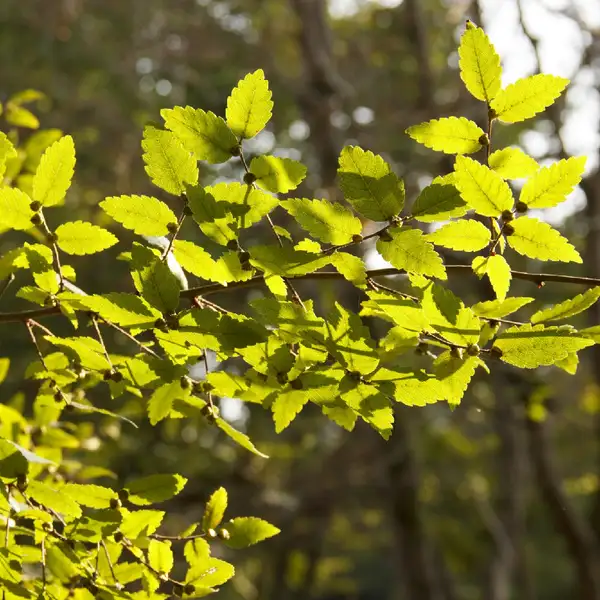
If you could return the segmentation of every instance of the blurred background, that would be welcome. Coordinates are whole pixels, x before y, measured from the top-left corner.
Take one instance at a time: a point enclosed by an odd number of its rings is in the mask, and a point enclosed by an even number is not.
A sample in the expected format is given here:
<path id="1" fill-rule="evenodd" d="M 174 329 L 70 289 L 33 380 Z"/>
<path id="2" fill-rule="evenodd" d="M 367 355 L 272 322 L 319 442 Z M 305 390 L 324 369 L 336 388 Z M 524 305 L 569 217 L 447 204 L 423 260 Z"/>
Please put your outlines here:
<path id="1" fill-rule="evenodd" d="M 339 198 L 335 180 L 338 153 L 344 144 L 357 144 L 382 154 L 406 180 L 408 202 L 436 175 L 452 170 L 449 159 L 418 147 L 403 133 L 407 126 L 439 116 L 463 115 L 483 124 L 485 107 L 468 96 L 459 77 L 457 47 L 467 17 L 484 27 L 504 61 L 504 85 L 540 70 L 570 78 L 573 83 L 558 103 L 534 121 L 495 128 L 493 146 L 519 145 L 542 163 L 570 155 L 589 155 L 585 180 L 566 203 L 541 215 L 563 230 L 585 256 L 584 266 L 542 267 L 600 278 L 600 178 L 598 164 L 600 97 L 600 0 L 13 0 L 0 1 L 0 102 L 29 87 L 46 95 L 28 106 L 40 118 L 42 129 L 74 135 L 78 159 L 74 185 L 63 208 L 50 214 L 55 223 L 79 217 L 112 227 L 97 205 L 106 195 L 149 194 L 178 205 L 149 183 L 140 159 L 142 125 L 159 119 L 160 108 L 185 104 L 223 114 L 229 90 L 248 72 L 263 67 L 274 93 L 275 111 L 269 127 L 248 144 L 248 151 L 300 158 L 310 171 L 298 195 Z M 119 481 L 141 474 L 179 471 L 191 480 L 182 495 L 170 502 L 168 527 L 175 533 L 200 516 L 209 493 L 222 484 L 229 492 L 232 515 L 259 515 L 283 529 L 279 536 L 248 551 L 225 555 L 236 565 L 236 577 L 219 592 L 224 600 L 549 600 L 600 599 L 600 352 L 590 349 L 572 376 L 555 368 L 528 373 L 498 367 L 491 376 L 478 375 L 461 405 L 452 412 L 445 403 L 424 408 L 398 407 L 394 434 L 388 443 L 360 423 L 352 433 L 341 430 L 309 405 L 283 435 L 276 436 L 269 412 L 229 399 L 221 405 L 224 416 L 246 431 L 270 459 L 260 459 L 241 450 L 201 420 L 169 421 L 155 428 L 145 425 L 138 399 L 100 397 L 96 401 L 135 418 L 141 428 L 135 431 L 112 420 L 99 421 L 73 453 L 113 471 Z M 113 259 L 132 242 L 121 228 L 119 247 L 81 263 L 74 259 L 78 285 L 90 293 L 132 289 L 126 266 Z M 0 355 L 12 357 L 11 379 L 0 393 L 4 403 L 17 388 L 18 376 L 33 357 L 25 329 L 3 327 L 0 333 Z M 336 294 L 354 311 L 361 298 L 340 283 L 303 284 L 298 292 L 326 304 Z M 534 296 L 548 305 L 582 291 L 553 283 L 539 289 L 532 283 L 514 281 L 510 294 Z M 204 183 L 241 178 L 237 162 L 200 167 Z M 469 276 L 450 281 L 468 303 L 481 300 L 481 290 Z M 217 296 L 230 309 L 243 311 L 252 293 Z M 537 271 L 541 265 L 511 255 L 512 268 Z M 600 324 L 600 310 L 591 310 L 577 325 Z M 200 232 L 188 223 L 182 237 L 200 241 Z M 2 235 L 0 254 L 14 245 L 16 238 Z M 35 394 L 35 386 L 24 388 L 26 406 Z M 380 265 L 369 246 L 365 250 L 370 265 Z M 275 222 L 286 225 L 284 212 L 274 212 Z M 18 305 L 3 297 L 2 311 Z M 254 241 L 270 232 L 252 230 Z"/>

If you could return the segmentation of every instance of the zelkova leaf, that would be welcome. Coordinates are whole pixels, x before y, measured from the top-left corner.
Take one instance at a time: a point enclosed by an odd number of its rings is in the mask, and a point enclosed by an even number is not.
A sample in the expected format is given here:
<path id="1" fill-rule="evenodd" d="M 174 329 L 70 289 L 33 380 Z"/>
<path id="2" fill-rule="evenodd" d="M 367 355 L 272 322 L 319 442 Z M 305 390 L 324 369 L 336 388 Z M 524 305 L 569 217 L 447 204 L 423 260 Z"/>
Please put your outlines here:
<path id="1" fill-rule="evenodd" d="M 171 411 L 175 400 L 186 398 L 189 394 L 189 390 L 182 387 L 179 381 L 175 381 L 170 383 L 165 383 L 156 389 L 151 396 L 148 402 L 148 415 L 151 425 L 155 425 L 159 422 L 167 417 Z"/>
<path id="2" fill-rule="evenodd" d="M 258 70 L 245 76 L 233 90 L 227 100 L 226 115 L 227 124 L 234 134 L 240 138 L 247 139 L 252 138 L 263 129 L 271 118 L 273 106 L 272 95 L 262 69 Z"/>
<path id="3" fill-rule="evenodd" d="M 80 506 L 75 501 L 55 487 L 40 481 L 31 481 L 28 486 L 27 491 L 28 496 L 46 508 L 68 517 L 79 518 L 82 513 Z"/>
<path id="4" fill-rule="evenodd" d="M 75 221 L 62 224 L 57 228 L 55 232 L 57 236 L 57 244 L 60 249 L 68 254 L 79 255 L 93 254 L 111 247 L 117 243 L 118 239 L 110 232 L 103 228 L 81 221 Z"/>
<path id="5" fill-rule="evenodd" d="M 162 236 L 168 233 L 168 225 L 177 223 L 177 218 L 171 209 L 162 201 L 152 197 L 132 195 L 125 196 L 108 197 L 100 203 L 101 208 L 116 221 L 120 223 L 126 228 L 139 235 L 152 236 Z"/>
<path id="6" fill-rule="evenodd" d="M 229 521 L 226 526 L 231 537 L 225 543 L 232 548 L 244 548 L 257 543 L 278 534 L 280 530 L 268 522 L 256 517 L 239 517 Z"/>
<path id="7" fill-rule="evenodd" d="M 507 262 L 502 255 L 494 254 L 488 257 L 484 257 L 480 256 L 475 258 L 472 263 L 472 268 L 476 275 L 481 279 L 486 273 L 499 301 L 504 301 L 507 295 L 512 277 L 511 269 Z"/>
<path id="8" fill-rule="evenodd" d="M 490 230 L 482 223 L 478 221 L 470 219 L 465 219 L 448 223 L 435 231 L 425 236 L 428 241 L 440 246 L 456 250 L 469 251 L 477 251 L 487 246 L 491 240 Z"/>
<path id="9" fill-rule="evenodd" d="M 198 182 L 198 170 L 196 158 L 187 150 L 173 132 L 159 129 L 148 125 L 144 130 L 142 145 L 144 152 L 142 157 L 145 164 L 145 170 L 155 185 L 168 192 L 175 195 L 182 195 L 186 189 L 186 184 L 193 185 Z"/>
<path id="10" fill-rule="evenodd" d="M 205 531 L 216 528 L 222 521 L 228 504 L 228 497 L 226 489 L 222 487 L 213 492 L 206 505 L 202 520 L 202 529 Z"/>
<path id="11" fill-rule="evenodd" d="M 462 198 L 459 191 L 453 184 L 438 182 L 435 179 L 430 185 L 424 188 L 416 199 L 412 207 L 411 214 L 413 218 L 419 221 L 428 223 L 445 220 L 450 218 L 463 216 L 470 208 L 468 204 Z"/>
<path id="12" fill-rule="evenodd" d="M 193 108 L 189 106 L 183 107 L 178 106 L 171 109 L 161 109 L 161 115 L 165 122 L 165 126 L 174 133 L 188 150 L 196 155 L 196 158 L 214 164 L 225 162 L 231 158 L 237 146 L 237 140 L 224 119 L 209 111 Z"/>
<path id="13" fill-rule="evenodd" d="M 148 563 L 153 570 L 163 575 L 168 575 L 173 567 L 174 563 L 174 559 L 170 540 L 163 540 L 151 539 L 148 544 Z"/>
<path id="14" fill-rule="evenodd" d="M 168 500 L 181 492 L 187 482 L 186 478 L 178 474 L 157 474 L 133 480 L 125 488 L 129 494 L 129 502 L 136 505 L 147 505 L 162 502 Z"/>
<path id="15" fill-rule="evenodd" d="M 585 338 L 570 330 L 559 327 L 546 327 L 539 325 L 524 324 L 524 325 L 512 327 L 499 334 L 494 344 L 502 361 L 517 367 L 531 369 L 539 367 L 552 365 L 564 359 L 570 354 L 594 344 L 593 340 Z"/>
<path id="16" fill-rule="evenodd" d="M 46 149 L 37 168 L 32 182 L 33 198 L 44 206 L 55 206 L 63 203 L 67 191 L 71 184 L 76 160 L 74 143 L 72 137 L 67 135 L 55 142 Z"/>
<path id="17" fill-rule="evenodd" d="M 531 323 L 535 324 L 545 322 L 567 319 L 580 313 L 586 310 L 598 301 L 600 297 L 600 285 L 586 291 L 570 299 L 564 301 L 551 307 L 537 311 L 531 318 Z"/>
<path id="18" fill-rule="evenodd" d="M 284 277 L 290 277 L 302 275 L 313 272 L 326 265 L 330 262 L 329 257 L 305 251 L 297 250 L 288 246 L 281 247 L 279 246 L 261 245 L 251 247 L 249 251 L 250 253 L 250 263 L 257 268 L 269 274 L 278 275 Z"/>
<path id="19" fill-rule="evenodd" d="M 459 190 L 464 201 L 479 214 L 483 216 L 496 217 L 500 216 L 503 211 L 512 209 L 514 202 L 511 190 L 506 182 L 496 173 L 486 166 L 468 157 L 458 156 L 455 162 L 455 185 Z"/>
<path id="20" fill-rule="evenodd" d="M 485 133 L 476 123 L 463 117 L 447 117 L 433 120 L 409 127 L 406 132 L 411 138 L 431 149 L 449 154 L 469 154 L 479 151 L 483 146 L 482 142 L 485 138 Z"/>
<path id="21" fill-rule="evenodd" d="M 273 402 L 272 407 L 273 417 L 276 433 L 279 433 L 289 426 L 300 412 L 309 399 L 308 393 L 304 390 L 289 389 L 281 392 L 278 392 Z"/>
<path id="22" fill-rule="evenodd" d="M 553 261 L 582 263 L 581 257 L 577 250 L 556 230 L 546 223 L 534 218 L 523 216 L 511 222 L 512 232 L 507 238 L 509 246 L 522 255 L 536 259 Z"/>
<path id="23" fill-rule="evenodd" d="M 498 300 L 481 302 L 474 304 L 471 308 L 476 315 L 480 317 L 491 318 L 502 318 L 515 312 L 524 306 L 534 301 L 534 298 L 528 297 L 510 297 L 502 301 Z"/>
<path id="24" fill-rule="evenodd" d="M 493 152 L 490 156 L 488 160 L 489 167 L 504 179 L 515 179 L 526 178 L 537 172 L 539 166 L 535 159 L 528 155 L 522 150 L 516 147 L 510 147 Z"/>
<path id="25" fill-rule="evenodd" d="M 30 207 L 31 200 L 27 194 L 16 188 L 4 187 L 0 189 L 0 228 L 5 228 L 19 230 L 27 230 L 33 227 L 31 220 L 34 214 Z"/>
<path id="26" fill-rule="evenodd" d="M 223 431 L 227 436 L 243 448 L 260 457 L 265 458 L 269 456 L 258 450 L 249 437 L 245 434 L 237 430 L 226 421 L 220 418 L 217 418 L 216 423 L 217 427 Z"/>
<path id="27" fill-rule="evenodd" d="M 459 57 L 460 76 L 468 90 L 478 100 L 489 103 L 496 95 L 501 87 L 501 79 L 502 71 L 500 63 L 500 58 L 485 32 L 480 28 L 469 22 L 462 36 L 458 51 Z"/>
<path id="28" fill-rule="evenodd" d="M 551 105 L 567 86 L 569 80 L 564 78 L 546 74 L 538 74 L 520 79 L 499 92 L 489 105 L 499 120 L 509 123 L 519 122 L 531 118 Z"/>
<path id="29" fill-rule="evenodd" d="M 327 200 L 312 200 L 304 198 L 294 198 L 282 201 L 281 206 L 298 221 L 301 226 L 313 236 L 323 242 L 335 245 L 342 245 L 350 242 L 355 235 L 359 235 L 362 230 L 362 222 L 349 209 L 338 203 L 333 203 Z"/>
<path id="30" fill-rule="evenodd" d="M 376 246 L 383 258 L 397 268 L 412 273 L 439 278 L 443 280 L 447 279 L 446 271 L 442 259 L 420 230 L 416 229 L 394 227 L 388 230 L 389 241 L 380 238 L 377 242 Z"/>
<path id="31" fill-rule="evenodd" d="M 524 203 L 530 208 L 546 208 L 553 207 L 563 202 L 581 180 L 586 165 L 586 156 L 563 159 L 547 167 L 542 168 L 524 184 L 519 197 L 520 201 Z"/>
<path id="32" fill-rule="evenodd" d="M 286 193 L 296 188 L 304 179 L 306 175 L 307 169 L 302 163 L 296 160 L 288 158 L 282 158 L 269 155 L 262 155 L 253 158 L 249 166 L 249 170 L 256 178 L 256 184 L 267 191 L 274 193 Z"/>
<path id="33" fill-rule="evenodd" d="M 404 205 L 405 193 L 404 182 L 393 173 L 388 163 L 380 156 L 356 146 L 346 146 L 342 151 L 339 158 L 338 178 L 345 200 L 349 202 L 356 211 L 369 219 L 376 221 L 384 221 L 399 214 Z"/>

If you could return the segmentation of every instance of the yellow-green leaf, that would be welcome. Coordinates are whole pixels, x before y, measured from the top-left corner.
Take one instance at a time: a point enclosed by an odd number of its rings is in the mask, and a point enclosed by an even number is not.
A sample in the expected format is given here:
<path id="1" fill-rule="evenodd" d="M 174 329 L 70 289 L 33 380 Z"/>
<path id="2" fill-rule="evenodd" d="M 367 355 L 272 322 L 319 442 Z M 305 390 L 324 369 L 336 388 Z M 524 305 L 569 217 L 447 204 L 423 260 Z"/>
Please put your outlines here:
<path id="1" fill-rule="evenodd" d="M 463 117 L 448 117 L 433 120 L 409 127 L 406 132 L 413 139 L 431 149 L 449 154 L 470 154 L 476 152 L 482 148 L 481 141 L 485 135 L 483 130 L 474 122 Z"/>
<path id="2" fill-rule="evenodd" d="M 53 206 L 62 204 L 72 179 L 76 160 L 74 143 L 72 137 L 67 135 L 50 145 L 45 151 L 36 170 L 33 180 L 32 188 L 33 198 L 44 206 Z"/>
<path id="3" fill-rule="evenodd" d="M 459 62 L 461 78 L 468 90 L 475 98 L 488 103 L 495 97 L 501 87 L 501 79 L 502 71 L 499 57 L 488 37 L 482 29 L 469 22 L 461 38 L 459 49 Z"/>
<path id="4" fill-rule="evenodd" d="M 471 308 L 477 316 L 493 319 L 502 318 L 510 314 L 515 312 L 524 306 L 534 301 L 534 298 L 528 297 L 510 297 L 502 301 L 498 300 L 481 302 L 473 305 Z"/>
<path id="5" fill-rule="evenodd" d="M 581 294 L 548 308 L 536 312 L 531 318 L 531 323 L 535 324 L 544 322 L 557 321 L 570 318 L 586 310 L 598 301 L 600 297 L 600 285 L 588 290 Z"/>
<path id="6" fill-rule="evenodd" d="M 416 199 L 412 207 L 411 213 L 412 217 L 419 221 L 427 223 L 446 220 L 450 218 L 463 216 L 469 210 L 469 206 L 462 198 L 457 188 L 453 185 L 447 182 L 442 183 L 437 177 L 430 185 L 424 188 Z"/>
<path id="7" fill-rule="evenodd" d="M 517 179 L 529 177 L 539 169 L 538 163 L 531 157 L 518 147 L 509 147 L 493 152 L 490 156 L 488 161 L 489 167 L 504 179 Z"/>
<path id="8" fill-rule="evenodd" d="M 57 240 L 58 247 L 68 254 L 79 255 L 93 254 L 106 249 L 117 243 L 118 239 L 111 233 L 107 230 L 87 222 L 78 221 L 61 224 L 56 230 Z"/>
<path id="9" fill-rule="evenodd" d="M 506 182 L 496 173 L 486 166 L 468 157 L 458 156 L 455 162 L 455 185 L 459 190 L 464 201 L 479 214 L 483 216 L 496 217 L 500 216 L 503 211 L 512 209 L 514 202 L 511 190 Z"/>
<path id="10" fill-rule="evenodd" d="M 269 155 L 262 155 L 253 158 L 248 169 L 256 178 L 256 184 L 260 187 L 270 192 L 277 193 L 286 193 L 296 188 L 306 176 L 307 169 L 303 164 L 296 160 L 288 158 L 282 158 Z"/>
<path id="11" fill-rule="evenodd" d="M 526 182 L 521 191 L 519 200 L 524 203 L 530 208 L 544 208 L 553 207 L 564 201 L 581 180 L 586 165 L 586 156 L 563 159 L 547 167 L 542 168 Z"/>
<path id="12" fill-rule="evenodd" d="M 177 218 L 171 209 L 162 201 L 152 197 L 135 195 L 125 196 L 108 197 L 99 204 L 103 210 L 115 220 L 138 235 L 153 236 L 162 236 L 168 233 L 168 224 L 177 224 Z"/>
<path id="13" fill-rule="evenodd" d="M 509 265 L 502 255 L 495 254 L 488 257 L 476 257 L 473 261 L 472 266 L 473 270 L 480 279 L 486 273 L 499 301 L 504 301 L 507 295 L 512 277 L 511 269 Z"/>
<path id="14" fill-rule="evenodd" d="M 226 114 L 227 124 L 234 134 L 241 138 L 248 139 L 253 137 L 265 127 L 271 117 L 273 107 L 272 94 L 262 68 L 245 76 L 233 90 L 227 101 Z"/>
<path id="15" fill-rule="evenodd" d="M 513 233 L 507 239 L 509 246 L 522 255 L 541 260 L 582 263 L 581 257 L 577 250 L 556 230 L 546 223 L 534 218 L 522 216 L 511 222 Z"/>
<path id="16" fill-rule="evenodd" d="M 148 546 L 148 562 L 150 567 L 162 575 L 168 575 L 173 567 L 174 563 L 174 559 L 170 541 L 166 540 L 162 540 L 150 539 Z"/>
<path id="17" fill-rule="evenodd" d="M 229 521 L 226 526 L 230 534 L 230 538 L 225 543 L 232 548 L 243 548 L 257 543 L 278 534 L 280 530 L 266 521 L 255 517 L 239 517 Z"/>
<path id="18" fill-rule="evenodd" d="M 27 230 L 33 227 L 31 219 L 34 214 L 30 207 L 31 200 L 27 194 L 18 189 L 14 188 L 5 187 L 0 189 L 0 227 L 18 230 Z"/>
<path id="19" fill-rule="evenodd" d="M 555 99 L 560 95 L 570 81 L 567 79 L 547 74 L 538 74 L 520 79 L 499 92 L 491 103 L 491 107 L 498 119 L 504 122 L 513 123 L 522 121 L 531 118 L 554 103 Z"/>
<path id="20" fill-rule="evenodd" d="M 480 222 L 472 219 L 465 219 L 448 223 L 435 231 L 425 236 L 427 240 L 437 245 L 456 250 L 469 251 L 477 251 L 487 246 L 491 240 L 490 230 Z"/>
<path id="21" fill-rule="evenodd" d="M 222 521 L 228 504 L 228 497 L 226 489 L 222 487 L 216 490 L 211 496 L 207 502 L 202 520 L 202 529 L 205 531 L 216 528 Z"/>

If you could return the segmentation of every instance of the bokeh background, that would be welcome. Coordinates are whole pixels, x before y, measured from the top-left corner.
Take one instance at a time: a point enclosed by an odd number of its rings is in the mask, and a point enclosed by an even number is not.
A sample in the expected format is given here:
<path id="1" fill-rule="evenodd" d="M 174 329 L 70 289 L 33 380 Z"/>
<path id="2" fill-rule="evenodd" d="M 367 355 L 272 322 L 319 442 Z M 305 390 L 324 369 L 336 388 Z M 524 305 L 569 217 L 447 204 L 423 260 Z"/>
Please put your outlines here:
<path id="1" fill-rule="evenodd" d="M 585 256 L 585 266 L 562 265 L 562 272 L 600 277 L 600 185 L 599 164 L 600 0 L 45 0 L 0 0 L 0 102 L 28 87 L 42 91 L 46 97 L 30 107 L 45 127 L 74 135 L 78 160 L 75 182 L 64 207 L 51 215 L 56 220 L 82 218 L 111 227 L 97 205 L 107 194 L 150 194 L 177 205 L 149 183 L 139 155 L 143 124 L 159 120 L 160 108 L 187 104 L 223 115 L 228 92 L 248 71 L 263 68 L 274 92 L 275 108 L 272 124 L 247 146 L 250 152 L 271 152 L 304 160 L 310 172 L 300 192 L 305 197 L 339 197 L 335 180 L 338 153 L 344 144 L 357 144 L 382 154 L 405 179 L 409 201 L 433 176 L 451 170 L 449 159 L 419 148 L 403 132 L 409 125 L 440 116 L 462 115 L 484 123 L 484 106 L 470 98 L 459 79 L 457 45 L 467 17 L 485 28 L 504 61 L 504 85 L 540 70 L 572 79 L 572 85 L 556 105 L 531 122 L 495 128 L 494 146 L 520 145 L 542 163 L 569 155 L 588 154 L 586 178 L 565 204 L 541 215 L 564 230 Z M 141 474 L 179 471 L 191 480 L 183 494 L 170 503 L 171 519 L 165 524 L 175 532 L 199 517 L 209 493 L 221 484 L 228 489 L 233 515 L 259 515 L 283 529 L 281 535 L 248 551 L 226 555 L 236 566 L 236 578 L 219 592 L 223 600 L 551 600 L 600 598 L 600 352 L 586 351 L 574 377 L 554 368 L 524 374 L 498 368 L 492 376 L 478 375 L 461 405 L 452 412 L 445 403 L 421 409 L 398 406 L 395 431 L 389 443 L 359 424 L 351 435 L 326 420 L 316 408 L 307 407 L 287 431 L 276 437 L 269 413 L 230 399 L 222 404 L 223 415 L 245 430 L 271 458 L 265 461 L 240 450 L 201 420 L 171 421 L 153 429 L 144 423 L 137 399 L 98 397 L 97 401 L 134 417 L 142 425 L 136 432 L 111 420 L 100 421 L 75 453 L 113 471 L 119 481 Z M 90 292 L 132 289 L 125 265 L 113 259 L 132 242 L 121 229 L 119 248 L 76 264 L 79 286 Z M 13 357 L 12 379 L 0 391 L 0 402 L 10 401 L 20 371 L 33 356 L 24 329 L 3 327 L 0 333 L 0 355 Z M 357 311 L 360 298 L 340 284 L 305 284 L 298 291 L 325 304 L 341 294 L 347 307 Z M 551 303 L 581 291 L 552 283 L 540 289 L 528 282 L 513 282 L 512 293 Z M 202 166 L 202 181 L 240 179 L 238 165 L 233 161 L 217 168 Z M 481 291 L 467 276 L 451 282 L 467 301 L 478 302 Z M 224 305 L 242 312 L 251 295 L 221 298 Z M 541 265 L 512 256 L 514 268 L 538 271 Z M 600 324 L 600 310 L 593 310 L 578 324 Z M 9 234 L 0 238 L 0 254 L 16 243 Z M 182 237 L 200 241 L 199 232 L 190 225 Z M 23 399 L 26 407 L 36 388 L 26 384 Z M 374 267 L 379 261 L 367 244 L 365 255 Z M 285 225 L 284 212 L 275 211 L 274 220 Z M 3 311 L 17 306 L 3 297 Z M 258 229 L 251 234 L 256 239 L 268 233 Z"/>

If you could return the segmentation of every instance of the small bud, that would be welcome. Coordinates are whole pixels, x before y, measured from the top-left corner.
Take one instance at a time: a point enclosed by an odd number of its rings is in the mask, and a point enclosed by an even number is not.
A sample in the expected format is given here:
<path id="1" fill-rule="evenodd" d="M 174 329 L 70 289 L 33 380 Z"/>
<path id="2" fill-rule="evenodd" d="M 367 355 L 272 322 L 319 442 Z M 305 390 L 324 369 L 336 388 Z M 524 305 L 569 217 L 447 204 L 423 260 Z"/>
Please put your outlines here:
<path id="1" fill-rule="evenodd" d="M 241 147 L 238 145 L 235 146 L 229 149 L 230 154 L 233 156 L 240 156 L 241 154 Z"/>
<path id="2" fill-rule="evenodd" d="M 177 232 L 178 228 L 178 227 L 177 223 L 173 222 L 167 224 L 167 229 L 169 233 L 174 234 Z"/>
<path id="3" fill-rule="evenodd" d="M 106 369 L 103 373 L 103 377 L 104 381 L 107 381 L 112 379 L 113 373 L 111 369 Z"/>
<path id="4" fill-rule="evenodd" d="M 192 382 L 190 378 L 185 375 L 180 378 L 180 385 L 183 390 L 186 390 L 191 388 L 192 386 Z"/>
<path id="5" fill-rule="evenodd" d="M 479 137 L 478 141 L 481 145 L 485 147 L 489 146 L 489 138 L 487 134 L 485 133 Z"/>
<path id="6" fill-rule="evenodd" d="M 46 237 L 48 243 L 51 244 L 55 244 L 58 240 L 58 236 L 57 234 L 53 232 L 49 232 Z"/>
<path id="7" fill-rule="evenodd" d="M 363 236 L 360 234 L 354 234 L 352 237 L 352 242 L 356 244 L 359 243 L 361 243 L 363 240 Z"/>
<path id="8" fill-rule="evenodd" d="M 55 297 L 54 296 L 50 294 L 44 300 L 44 306 L 56 306 L 57 302 Z"/>
<path id="9" fill-rule="evenodd" d="M 450 352 L 450 353 L 452 357 L 458 359 L 462 359 L 463 357 L 463 349 L 459 347 L 453 346 Z"/>
<path id="10" fill-rule="evenodd" d="M 244 183 L 248 185 L 252 185 L 256 180 L 257 179 L 256 175 L 250 172 L 246 172 L 243 178 Z"/>
<path id="11" fill-rule="evenodd" d="M 184 593 L 187 595 L 191 595 L 195 593 L 196 589 L 194 585 L 194 584 L 189 583 L 185 585 L 184 589 Z"/>
<path id="12" fill-rule="evenodd" d="M 63 399 L 63 395 L 61 391 L 57 391 L 54 395 L 54 400 L 57 402 L 62 402 L 64 398 Z"/>
<path id="13" fill-rule="evenodd" d="M 276 378 L 279 384 L 284 385 L 288 382 L 288 378 L 286 373 L 277 373 Z"/>
<path id="14" fill-rule="evenodd" d="M 116 510 L 122 507 L 122 504 L 119 498 L 111 498 L 110 500 L 109 507 L 114 510 Z"/>
<path id="15" fill-rule="evenodd" d="M 361 373 L 357 371 L 350 371 L 347 373 L 350 378 L 355 381 L 360 381 L 362 377 Z"/>
<path id="16" fill-rule="evenodd" d="M 157 329 L 163 330 L 163 331 L 167 329 L 167 325 L 166 321 L 162 318 L 160 318 L 155 321 L 154 327 Z"/>
<path id="17" fill-rule="evenodd" d="M 17 478 L 17 480 L 16 485 L 18 490 L 22 492 L 25 491 L 28 485 L 29 481 L 27 475 L 23 474 L 19 474 Z"/>
<path id="18" fill-rule="evenodd" d="M 30 220 L 33 225 L 38 226 L 42 223 L 42 219 L 40 215 L 38 213 L 34 213 L 30 219 Z"/>
<path id="19" fill-rule="evenodd" d="M 503 232 L 506 236 L 510 236 L 514 234 L 515 231 L 514 226 L 508 223 L 506 223 L 503 227 Z"/>
<path id="20" fill-rule="evenodd" d="M 528 206 L 525 202 L 519 201 L 518 201 L 515 206 L 516 211 L 519 213 L 526 213 L 528 210 Z"/>
<path id="21" fill-rule="evenodd" d="M 129 498 L 129 494 L 128 490 L 124 489 L 121 489 L 118 493 L 118 497 L 121 502 L 126 502 Z"/>
<path id="22" fill-rule="evenodd" d="M 498 320 L 494 319 L 489 319 L 488 322 L 489 326 L 494 329 L 499 327 L 500 323 Z"/>
<path id="23" fill-rule="evenodd" d="M 183 212 L 185 216 L 192 216 L 193 214 L 192 208 L 191 208 L 189 204 L 186 204 L 184 207 Z"/>
<path id="24" fill-rule="evenodd" d="M 30 204 L 30 209 L 34 212 L 38 212 L 40 209 L 42 205 L 41 204 L 39 201 L 32 201 Z"/>
<path id="25" fill-rule="evenodd" d="M 299 390 L 303 389 L 303 384 L 301 380 L 299 379 L 295 379 L 290 382 L 290 387 L 291 385 L 292 389 Z"/>
<path id="26" fill-rule="evenodd" d="M 238 250 L 239 246 L 238 241 L 235 239 L 233 239 L 228 241 L 226 247 L 231 250 Z"/>
<path id="27" fill-rule="evenodd" d="M 122 532 L 118 531 L 117 531 L 113 534 L 113 538 L 116 543 L 121 543 L 124 539 L 124 535 Z"/>
<path id="28" fill-rule="evenodd" d="M 114 370 L 113 372 L 112 370 L 111 377 L 112 381 L 116 383 L 120 383 L 123 379 L 123 375 L 121 372 Z"/>
<path id="29" fill-rule="evenodd" d="M 478 344 L 471 344 L 467 347 L 466 351 L 469 356 L 478 356 L 480 352 L 480 348 Z"/>
<path id="30" fill-rule="evenodd" d="M 501 215 L 504 222 L 508 222 L 513 220 L 514 218 L 514 216 L 511 210 L 506 210 L 502 212 L 502 215 Z"/>
<path id="31" fill-rule="evenodd" d="M 496 112 L 493 108 L 489 108 L 488 113 L 488 117 L 490 120 L 494 120 L 498 116 Z"/>
<path id="32" fill-rule="evenodd" d="M 216 531 L 214 529 L 210 528 L 207 532 L 207 536 L 212 539 L 214 539 L 218 537 L 218 535 Z"/>
<path id="33" fill-rule="evenodd" d="M 226 529 L 225 528 L 221 528 L 220 530 L 219 528 L 218 534 L 219 538 L 223 540 L 229 540 L 231 536 L 230 537 L 230 532 Z"/>

